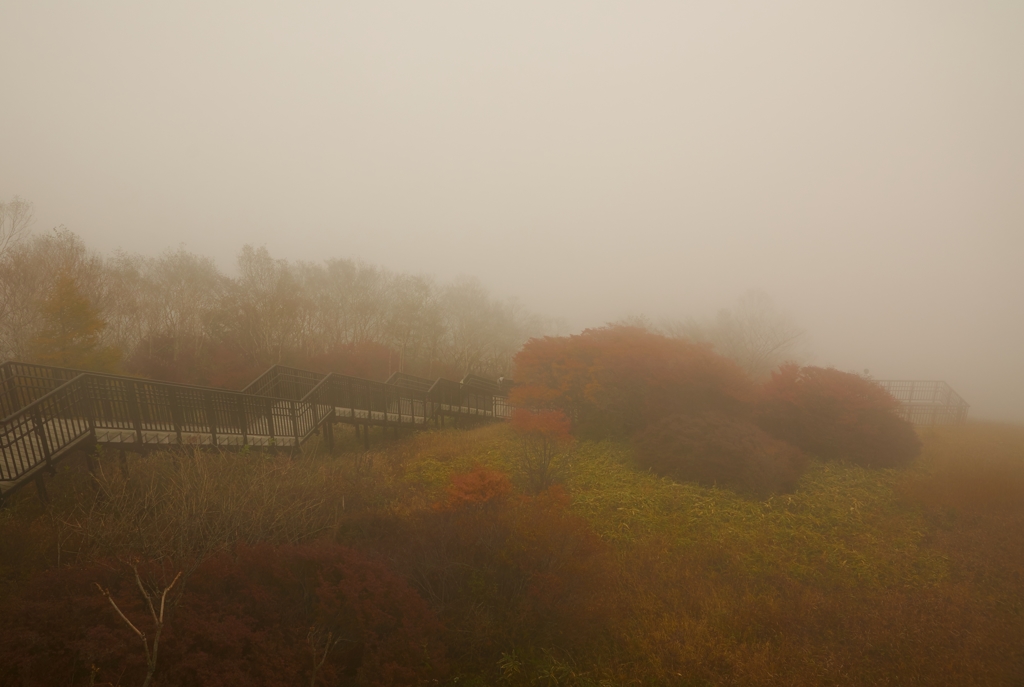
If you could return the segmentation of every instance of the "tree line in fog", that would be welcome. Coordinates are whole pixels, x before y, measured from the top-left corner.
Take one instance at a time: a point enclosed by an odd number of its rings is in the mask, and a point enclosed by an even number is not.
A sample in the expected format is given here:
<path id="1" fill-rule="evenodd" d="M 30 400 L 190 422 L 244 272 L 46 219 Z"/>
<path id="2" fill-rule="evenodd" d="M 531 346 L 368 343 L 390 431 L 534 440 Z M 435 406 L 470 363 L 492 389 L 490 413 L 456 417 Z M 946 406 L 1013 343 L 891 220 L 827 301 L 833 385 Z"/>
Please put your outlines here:
<path id="1" fill-rule="evenodd" d="M 509 374 L 512 357 L 529 337 L 544 334 L 550 324 L 511 302 L 495 298 L 474 278 L 461 278 L 443 284 L 427 276 L 399 273 L 351 259 L 329 259 L 318 263 L 277 260 L 263 247 L 244 246 L 237 258 L 237 274 L 225 275 L 210 258 L 179 248 L 154 258 L 120 252 L 105 256 L 90 250 L 79 236 L 64 228 L 33 236 L 4 227 L 12 238 L 0 248 L 0 358 L 93 368 L 181 382 L 233 387 L 242 386 L 271 364 L 283 364 L 381 379 L 398 370 L 427 377 L 459 378 L 470 372 L 494 378 Z"/>

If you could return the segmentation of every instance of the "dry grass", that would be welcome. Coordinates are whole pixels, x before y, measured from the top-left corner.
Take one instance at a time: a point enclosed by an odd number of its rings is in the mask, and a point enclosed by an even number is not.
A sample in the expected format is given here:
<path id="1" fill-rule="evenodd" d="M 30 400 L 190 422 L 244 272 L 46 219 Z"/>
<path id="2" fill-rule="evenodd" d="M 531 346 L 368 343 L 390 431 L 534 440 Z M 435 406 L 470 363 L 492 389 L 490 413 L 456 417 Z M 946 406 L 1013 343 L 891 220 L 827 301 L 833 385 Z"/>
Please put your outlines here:
<path id="1" fill-rule="evenodd" d="M 1011 516 L 1024 513 L 1024 426 L 973 423 L 960 427 L 929 428 L 922 432 L 925 448 L 917 471 L 903 486 L 903 495 L 908 501 L 920 504 L 931 511 L 953 509 L 965 513 L 992 516 Z"/>

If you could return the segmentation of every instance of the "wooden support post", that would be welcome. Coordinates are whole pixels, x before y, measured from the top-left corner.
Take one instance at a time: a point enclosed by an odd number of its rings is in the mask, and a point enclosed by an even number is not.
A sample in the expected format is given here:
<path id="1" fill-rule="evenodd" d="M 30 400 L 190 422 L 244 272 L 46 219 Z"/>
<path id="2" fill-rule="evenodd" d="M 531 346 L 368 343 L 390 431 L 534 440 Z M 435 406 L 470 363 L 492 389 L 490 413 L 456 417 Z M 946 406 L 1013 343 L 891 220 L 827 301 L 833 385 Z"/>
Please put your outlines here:
<path id="1" fill-rule="evenodd" d="M 333 428 L 335 411 L 333 409 L 326 419 L 323 426 L 324 436 L 328 449 L 329 453 L 333 455 L 334 451 L 334 435 Z"/>
<path id="2" fill-rule="evenodd" d="M 42 473 L 38 473 L 35 478 L 35 482 L 39 499 L 45 505 L 50 504 L 50 498 L 48 494 Z"/>
<path id="3" fill-rule="evenodd" d="M 97 471 L 96 464 L 93 456 L 90 451 L 84 451 L 85 455 L 86 463 L 88 471 L 95 478 Z"/>
<path id="4" fill-rule="evenodd" d="M 126 457 L 126 453 L 123 449 L 119 449 L 119 467 L 123 477 L 127 479 L 129 474 L 128 470 L 128 466 Z"/>
<path id="5" fill-rule="evenodd" d="M 364 444 L 365 450 L 369 450 L 370 446 L 369 435 L 369 424 L 365 424 L 363 428 Z"/>

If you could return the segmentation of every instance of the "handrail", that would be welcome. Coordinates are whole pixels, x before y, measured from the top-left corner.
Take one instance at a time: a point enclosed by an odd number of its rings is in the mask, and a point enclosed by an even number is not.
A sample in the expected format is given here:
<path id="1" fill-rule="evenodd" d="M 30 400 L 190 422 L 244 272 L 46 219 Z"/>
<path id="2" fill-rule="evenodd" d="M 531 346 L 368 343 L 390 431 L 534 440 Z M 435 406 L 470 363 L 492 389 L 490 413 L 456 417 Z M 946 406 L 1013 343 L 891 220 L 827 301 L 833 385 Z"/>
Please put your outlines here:
<path id="1" fill-rule="evenodd" d="M 0 418 L 8 417 L 38 398 L 85 371 L 12 361 L 5 361 L 0 367 Z M 37 374 L 26 374 L 27 371 L 45 371 L 47 375 Z"/>
<path id="2" fill-rule="evenodd" d="M 0 421 L 0 457 L 0 480 L 14 481 L 44 463 L 49 465 L 57 452 L 91 431 L 91 423 L 74 410 L 80 411 L 82 382 L 83 375 L 78 375 L 11 416 Z"/>
<path id="3" fill-rule="evenodd" d="M 295 445 L 299 438 L 296 411 L 297 400 L 247 395 L 239 392 L 87 372 L 82 373 L 0 421 L 0 481 L 16 481 L 78 440 L 86 433 L 103 432 L 106 437 L 119 443 L 138 445 L 146 444 L 146 434 L 156 436 L 156 443 L 178 444 L 189 443 L 186 438 L 198 437 L 198 443 L 217 445 L 247 445 L 255 437 L 265 437 L 265 445 Z"/>
<path id="4" fill-rule="evenodd" d="M 292 388 L 297 389 L 301 382 L 306 382 L 305 386 L 316 386 L 326 375 L 322 373 L 318 373 L 280 365 L 274 365 L 262 374 L 258 378 L 242 389 L 242 392 L 257 395 L 289 396 L 281 392 L 280 388 L 283 377 L 288 378 Z M 307 389 L 303 394 L 295 394 L 295 400 L 299 400 L 312 389 Z M 267 393 L 268 388 L 272 388 L 274 393 Z"/>
<path id="5" fill-rule="evenodd" d="M 7 361 L 1 366 L 17 365 L 40 368 L 57 371 L 75 372 L 75 376 L 86 375 L 137 382 L 156 384 L 199 391 L 214 391 L 220 393 L 241 395 L 260 396 L 266 398 L 271 398 L 278 401 L 301 400 L 299 399 L 289 399 L 284 397 L 250 393 L 243 390 L 234 390 L 215 387 L 210 387 L 138 377 L 93 371 L 80 370 L 72 368 L 61 368 L 14 361 Z M 63 382 L 65 383 L 75 377 L 71 377 Z M 22 378 L 26 375 L 17 375 Z"/>
<path id="6" fill-rule="evenodd" d="M 237 391 L 8 361 L 0 366 L 0 391 L 19 394 L 9 405 L 19 404 L 16 410 L 0 420 L 0 482 L 15 484 L 44 464 L 49 465 L 89 435 L 96 441 L 126 445 L 183 445 L 297 447 L 328 421 L 422 427 L 439 415 L 476 415 L 507 419 L 507 400 L 476 387 L 439 379 L 426 390 L 336 374 L 325 374 L 274 365 L 244 390 Z"/>

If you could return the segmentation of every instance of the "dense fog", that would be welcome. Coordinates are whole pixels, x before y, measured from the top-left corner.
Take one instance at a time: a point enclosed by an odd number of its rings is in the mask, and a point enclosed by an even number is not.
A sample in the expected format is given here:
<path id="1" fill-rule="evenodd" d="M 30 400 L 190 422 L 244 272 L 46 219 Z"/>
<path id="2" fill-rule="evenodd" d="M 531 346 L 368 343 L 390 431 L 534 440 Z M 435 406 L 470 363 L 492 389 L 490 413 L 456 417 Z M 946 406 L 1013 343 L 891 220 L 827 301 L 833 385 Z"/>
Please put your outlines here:
<path id="1" fill-rule="evenodd" d="M 364 269 L 413 293 L 418 283 L 437 299 L 454 288 L 512 331 L 487 367 L 503 372 L 514 339 L 543 331 L 575 331 L 620 320 L 679 333 L 705 332 L 756 302 L 800 337 L 787 353 L 806 361 L 885 378 L 946 380 L 972 405 L 972 417 L 1024 421 L 1024 127 L 1024 6 L 1007 2 L 727 3 L 327 3 L 295 5 L 217 2 L 158 6 L 118 3 L 9 2 L 1 8 L 0 202 L 31 201 L 33 241 L 64 225 L 95 258 L 156 279 L 161 262 L 188 255 L 218 285 L 246 280 L 242 248 L 288 262 L 289 279 L 311 283 L 332 264 Z"/>

